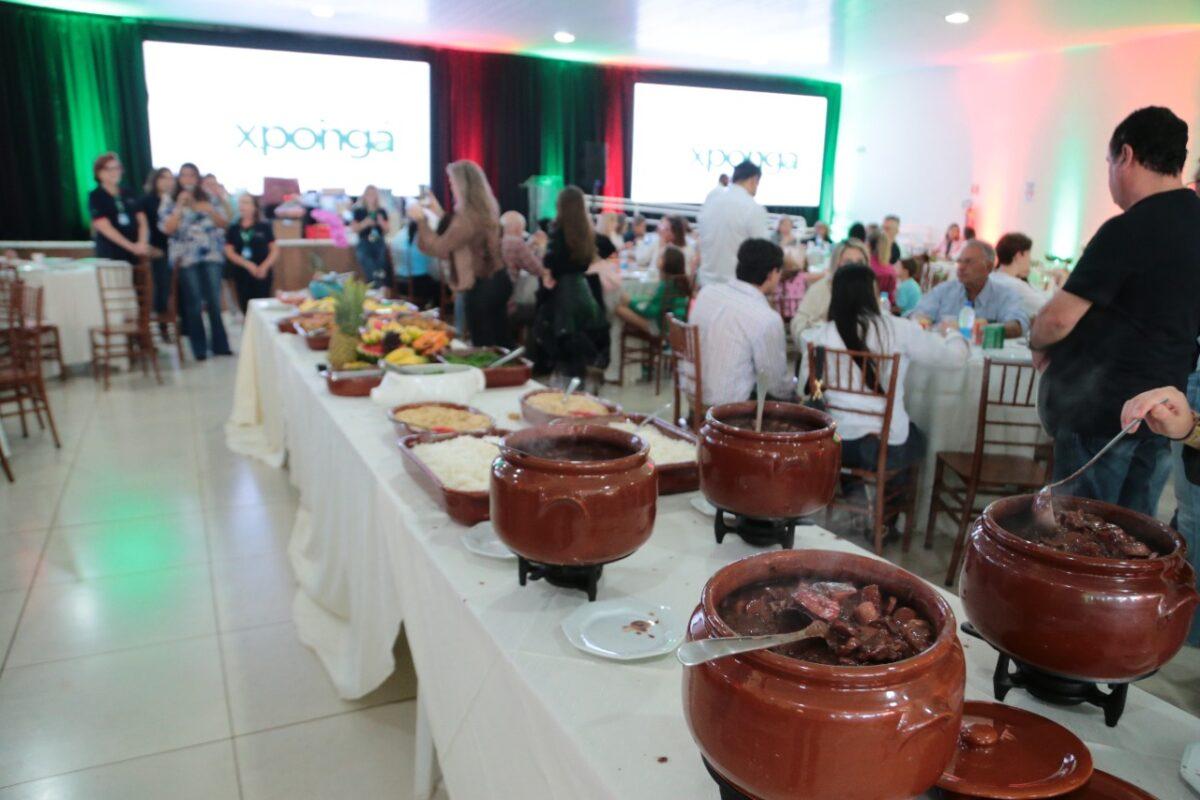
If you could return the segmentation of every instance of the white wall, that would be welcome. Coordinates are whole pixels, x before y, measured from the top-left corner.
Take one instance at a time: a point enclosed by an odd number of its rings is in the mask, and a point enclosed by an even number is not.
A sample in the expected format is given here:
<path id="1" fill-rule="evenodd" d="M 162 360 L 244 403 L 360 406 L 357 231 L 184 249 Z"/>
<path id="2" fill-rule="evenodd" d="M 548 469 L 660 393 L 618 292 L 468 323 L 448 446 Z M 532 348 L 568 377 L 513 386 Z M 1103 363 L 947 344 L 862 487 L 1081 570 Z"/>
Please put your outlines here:
<path id="1" fill-rule="evenodd" d="M 939 237 L 949 221 L 963 222 L 965 205 L 973 202 L 979 235 L 993 240 L 1007 230 L 1021 230 L 1035 239 L 1035 258 L 1046 255 L 1075 256 L 1102 221 L 1118 212 L 1107 191 L 1105 153 L 1113 127 L 1130 111 L 1146 105 L 1167 105 L 1189 123 L 1190 132 L 1187 181 L 1195 174 L 1200 146 L 1200 31 L 1133 41 L 879 76 L 844 84 L 835 178 L 835 231 L 841 234 L 852 221 L 877 221 L 893 211 L 902 217 L 902 232 L 919 235 L 924 228 Z"/>

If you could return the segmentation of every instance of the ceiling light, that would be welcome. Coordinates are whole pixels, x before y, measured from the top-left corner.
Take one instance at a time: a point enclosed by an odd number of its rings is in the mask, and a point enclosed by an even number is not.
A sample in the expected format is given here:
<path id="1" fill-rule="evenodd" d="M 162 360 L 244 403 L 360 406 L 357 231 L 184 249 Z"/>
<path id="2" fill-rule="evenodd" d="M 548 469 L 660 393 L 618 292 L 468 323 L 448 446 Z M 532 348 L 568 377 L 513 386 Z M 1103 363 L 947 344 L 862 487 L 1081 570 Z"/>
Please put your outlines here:
<path id="1" fill-rule="evenodd" d="M 945 21 L 951 24 L 959 25 L 967 23 L 970 19 L 969 15 L 967 13 L 959 11 L 960 12 L 953 12 L 945 16 Z"/>
<path id="2" fill-rule="evenodd" d="M 563 44 L 570 44 L 574 42 L 576 38 L 572 33 L 565 31 L 558 31 L 554 33 L 553 37 L 556 42 Z"/>
<path id="3" fill-rule="evenodd" d="M 327 5 L 318 5 L 311 7 L 310 12 L 315 17 L 328 19 L 335 16 L 335 9 Z"/>

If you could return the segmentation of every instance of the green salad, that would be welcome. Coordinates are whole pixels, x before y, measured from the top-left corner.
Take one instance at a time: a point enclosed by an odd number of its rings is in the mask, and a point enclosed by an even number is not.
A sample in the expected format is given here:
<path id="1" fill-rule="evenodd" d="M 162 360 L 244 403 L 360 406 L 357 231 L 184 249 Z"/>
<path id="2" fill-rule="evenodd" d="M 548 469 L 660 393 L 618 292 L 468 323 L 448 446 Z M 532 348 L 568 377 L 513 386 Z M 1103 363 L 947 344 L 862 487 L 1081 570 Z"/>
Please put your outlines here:
<path id="1" fill-rule="evenodd" d="M 486 368 L 500 358 L 498 354 L 486 351 L 479 351 L 477 352 L 462 354 L 456 354 L 452 352 L 444 353 L 441 357 L 446 363 L 467 365 L 478 368 Z"/>

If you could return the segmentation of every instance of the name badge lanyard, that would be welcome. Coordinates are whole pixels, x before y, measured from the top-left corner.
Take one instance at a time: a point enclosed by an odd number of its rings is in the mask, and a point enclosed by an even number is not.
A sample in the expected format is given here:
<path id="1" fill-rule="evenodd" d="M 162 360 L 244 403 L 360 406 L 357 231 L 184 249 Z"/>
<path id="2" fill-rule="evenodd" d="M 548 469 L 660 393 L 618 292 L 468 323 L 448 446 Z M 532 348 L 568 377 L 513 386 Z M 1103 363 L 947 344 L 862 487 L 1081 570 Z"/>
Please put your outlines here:
<path id="1" fill-rule="evenodd" d="M 252 250 L 250 244 L 254 236 L 254 228 L 248 229 L 243 229 L 239 231 L 243 244 L 241 254 L 244 259 L 252 260 Z"/>
<path id="2" fill-rule="evenodd" d="M 120 196 L 116 196 L 114 199 L 118 213 L 117 218 L 117 224 L 121 227 L 128 227 L 131 223 L 131 219 L 127 211 L 123 200 Z"/>

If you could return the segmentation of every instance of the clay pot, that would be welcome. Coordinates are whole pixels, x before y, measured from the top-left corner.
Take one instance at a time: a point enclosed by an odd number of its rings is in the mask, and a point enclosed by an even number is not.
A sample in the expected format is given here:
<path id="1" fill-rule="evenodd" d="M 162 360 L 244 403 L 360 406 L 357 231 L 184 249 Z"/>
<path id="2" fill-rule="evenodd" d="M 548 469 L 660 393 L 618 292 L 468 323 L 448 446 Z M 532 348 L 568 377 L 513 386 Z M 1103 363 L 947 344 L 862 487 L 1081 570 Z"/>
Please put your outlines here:
<path id="1" fill-rule="evenodd" d="M 959 589 L 968 618 L 985 640 L 1003 652 L 1038 669 L 1067 678 L 1106 683 L 1131 681 L 1157 670 L 1179 651 L 1200 598 L 1182 538 L 1167 526 L 1147 516 L 1104 502 L 1068 497 L 1055 497 L 1058 508 L 1081 509 L 1118 525 L 1162 555 L 1144 560 L 1109 559 L 1068 554 L 1033 543 L 1009 530 L 1020 530 L 1030 522 L 1032 494 L 998 500 L 987 507 L 970 532 Z"/>
<path id="2" fill-rule="evenodd" d="M 723 567 L 707 582 L 689 625 L 688 640 L 737 635 L 716 612 L 723 599 L 739 588 L 762 581 L 804 576 L 866 585 L 874 583 L 912 607 L 931 622 L 938 636 L 931 647 L 917 656 L 890 664 L 852 667 L 814 664 L 763 650 L 720 659 L 684 669 L 683 698 L 685 715 L 695 741 L 712 768 L 743 793 L 758 800 L 793 800 L 797 798 L 837 798 L 841 800 L 884 800 L 915 797 L 934 785 L 956 749 L 962 713 L 966 668 L 952 610 L 934 589 L 919 578 L 886 562 L 852 554 L 815 550 L 784 550 L 752 556 Z"/>
<path id="3" fill-rule="evenodd" d="M 650 537 L 656 514 L 658 472 L 648 458 L 648 448 L 641 439 L 622 431 L 598 425 L 561 425 L 528 428 L 503 438 L 499 458 L 493 463 L 491 486 L 491 519 L 499 538 L 517 554 L 541 564 L 578 566 L 608 563 L 630 555 Z M 617 456 L 600 460 L 571 460 L 537 456 L 551 446 L 570 443 L 582 447 L 607 448 Z"/>
<path id="4" fill-rule="evenodd" d="M 728 424 L 728 420 L 748 416 L 752 419 L 756 408 L 755 401 L 715 406 L 709 409 L 699 433 L 699 451 L 700 489 L 711 504 L 723 510 L 758 519 L 787 519 L 811 514 L 831 503 L 838 482 L 841 462 L 841 444 L 835 434 L 836 424 L 828 414 L 793 403 L 769 402 L 765 404 L 764 419 L 783 419 L 806 425 L 812 429 L 796 432 L 762 433 Z"/>
<path id="5" fill-rule="evenodd" d="M 383 381 L 383 371 L 375 369 L 357 371 L 335 371 L 325 370 L 321 373 L 325 378 L 328 390 L 335 396 L 350 397 L 368 397 L 371 391 Z"/>

